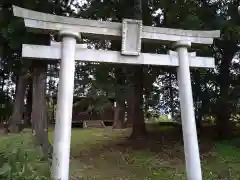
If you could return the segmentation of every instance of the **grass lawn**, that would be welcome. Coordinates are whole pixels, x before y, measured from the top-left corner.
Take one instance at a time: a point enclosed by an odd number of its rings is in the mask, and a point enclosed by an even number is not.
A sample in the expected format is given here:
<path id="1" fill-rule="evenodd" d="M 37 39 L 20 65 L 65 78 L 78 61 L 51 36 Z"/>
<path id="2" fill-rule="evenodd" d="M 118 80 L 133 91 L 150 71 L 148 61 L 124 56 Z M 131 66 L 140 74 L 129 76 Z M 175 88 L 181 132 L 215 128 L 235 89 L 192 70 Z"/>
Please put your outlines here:
<path id="1" fill-rule="evenodd" d="M 147 139 L 135 141 L 127 140 L 131 130 L 113 130 L 109 128 L 104 129 L 72 129 L 71 156 L 71 168 L 70 166 L 71 179 L 81 179 L 80 176 L 87 180 L 95 179 L 98 180 L 142 180 L 185 180 L 186 178 L 184 160 L 183 144 L 181 138 L 181 132 L 175 129 L 167 128 L 162 129 L 154 133 L 151 133 Z M 218 142 L 214 142 L 208 139 L 200 139 L 200 147 L 204 180 L 240 180 L 240 149 L 234 146 L 234 142 L 228 142 L 224 141 Z M 33 149 L 31 141 L 31 137 L 28 132 L 21 135 L 3 135 L 0 139 L 1 149 L 8 146 L 5 144 L 16 144 L 16 142 L 26 142 L 19 145 L 26 149 Z M 53 138 L 53 133 L 50 131 L 50 142 Z M 31 157 L 35 158 L 36 154 Z"/>

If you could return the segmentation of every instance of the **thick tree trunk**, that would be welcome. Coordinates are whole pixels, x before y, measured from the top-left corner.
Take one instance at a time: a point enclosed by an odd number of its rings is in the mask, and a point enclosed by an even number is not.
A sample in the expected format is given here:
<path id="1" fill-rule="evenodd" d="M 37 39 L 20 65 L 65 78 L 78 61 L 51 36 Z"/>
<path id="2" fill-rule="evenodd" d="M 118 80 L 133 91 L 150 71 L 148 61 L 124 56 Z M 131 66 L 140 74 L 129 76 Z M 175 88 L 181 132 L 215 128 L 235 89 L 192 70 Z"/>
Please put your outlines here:
<path id="1" fill-rule="evenodd" d="M 47 65 L 42 62 L 36 62 L 36 63 L 33 68 L 33 92 L 32 113 L 32 124 L 37 144 L 42 148 L 44 154 L 47 156 L 52 152 L 52 147 L 48 139 L 48 130 L 46 102 L 45 98 L 46 84 L 46 73 Z"/>
<path id="2" fill-rule="evenodd" d="M 218 103 L 217 123 L 217 127 L 218 133 L 219 138 L 224 139 L 228 138 L 231 136 L 230 123 L 229 119 L 230 117 L 230 109 L 228 101 L 229 99 L 229 91 L 230 81 L 229 83 L 230 77 L 230 68 L 229 70 L 230 63 L 226 61 L 229 61 L 229 59 L 224 59 L 221 64 L 220 67 L 220 79 L 223 79 L 219 82 L 220 84 L 220 95 Z"/>
<path id="3" fill-rule="evenodd" d="M 231 136 L 230 121 L 229 122 L 230 114 L 230 108 L 228 102 L 229 85 L 228 84 L 226 79 L 227 79 L 228 74 L 224 73 L 226 76 L 224 76 L 224 79 L 222 83 L 220 83 L 220 96 L 218 104 L 217 124 L 218 134 L 219 138 L 224 139 L 226 139 L 230 137 Z"/>
<path id="4" fill-rule="evenodd" d="M 140 66 L 134 66 L 133 89 L 133 93 L 134 95 L 132 100 L 134 101 L 132 102 L 133 108 L 133 119 L 132 133 L 130 137 L 130 138 L 135 139 L 141 138 L 146 136 L 147 133 L 144 119 L 143 100 L 143 68 Z"/>
<path id="5" fill-rule="evenodd" d="M 147 133 L 144 119 L 144 115 L 143 98 L 143 66 L 141 65 L 134 65 L 133 69 L 132 67 L 133 73 L 132 83 L 133 85 L 133 110 L 133 120 L 132 133 L 130 137 L 130 138 L 135 139 L 141 138 L 146 136 Z M 134 9 L 134 13 L 133 17 L 138 20 L 142 20 L 142 0 L 135 0 L 133 1 L 134 3 L 133 7 Z"/>
<path id="6" fill-rule="evenodd" d="M 115 76 L 116 80 L 115 93 L 116 105 L 114 113 L 114 117 L 113 128 L 116 129 L 120 129 L 124 128 L 125 123 L 124 125 L 125 107 L 125 96 L 123 87 L 125 84 L 125 78 L 123 70 L 123 67 L 120 65 L 116 65 L 115 70 Z M 121 42 L 119 41 L 113 41 L 115 40 L 111 41 L 111 49 L 117 51 L 119 51 L 121 48 Z"/>
<path id="7" fill-rule="evenodd" d="M 238 50 L 239 49 L 237 45 L 236 44 L 238 43 L 228 40 L 224 40 L 226 41 L 221 41 L 220 45 L 223 50 L 223 57 L 221 61 L 220 68 L 219 82 L 220 86 L 220 95 L 218 103 L 217 122 L 218 137 L 222 139 L 226 139 L 230 137 L 231 137 L 232 134 L 230 124 L 230 110 L 231 108 L 229 102 L 229 97 L 230 77 L 230 70 L 231 62 L 234 56 Z"/>
<path id="8" fill-rule="evenodd" d="M 25 75 L 20 75 L 17 82 L 16 92 L 14 105 L 12 117 L 11 116 L 9 127 L 10 132 L 15 133 L 17 133 L 21 131 L 21 127 L 22 123 L 21 123 L 24 110 L 24 101 L 25 93 L 27 86 L 27 76 Z"/>
<path id="9" fill-rule="evenodd" d="M 121 66 L 120 68 L 116 68 L 115 73 L 117 79 L 117 83 L 116 88 L 117 89 L 115 93 L 116 101 L 116 106 L 115 110 L 113 128 L 118 128 L 116 129 L 124 128 L 124 124 L 125 108 L 125 103 L 124 92 L 122 88 L 119 88 L 124 85 L 125 81 L 123 73 Z"/>

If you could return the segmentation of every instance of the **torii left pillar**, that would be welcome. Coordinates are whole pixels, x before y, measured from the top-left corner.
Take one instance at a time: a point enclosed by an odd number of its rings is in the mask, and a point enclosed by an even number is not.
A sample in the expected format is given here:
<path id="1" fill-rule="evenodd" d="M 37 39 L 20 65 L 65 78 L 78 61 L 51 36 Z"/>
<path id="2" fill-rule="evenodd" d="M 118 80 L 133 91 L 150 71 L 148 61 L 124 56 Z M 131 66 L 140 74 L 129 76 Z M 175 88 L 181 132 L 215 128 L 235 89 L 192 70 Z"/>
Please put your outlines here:
<path id="1" fill-rule="evenodd" d="M 200 159 L 198 143 L 196 127 L 195 120 L 193 100 L 192 93 L 192 89 L 190 75 L 189 62 L 189 58 L 188 49 L 191 45 L 191 42 L 187 41 L 179 41 L 174 44 L 174 48 L 175 47 L 178 54 L 179 62 L 179 66 L 177 70 L 178 76 L 179 92 L 181 112 L 182 126 L 184 143 L 184 147 L 186 167 L 187 174 L 188 180 L 202 180 L 202 176 Z"/>
<path id="2" fill-rule="evenodd" d="M 71 137 L 72 115 L 73 98 L 74 88 L 75 63 L 76 42 L 80 37 L 80 33 L 67 29 L 60 31 L 61 40 L 62 38 L 61 45 L 61 50 L 60 73 L 57 100 L 56 121 L 55 125 L 54 140 L 53 152 L 52 173 L 52 180 L 69 180 L 70 147 Z"/>

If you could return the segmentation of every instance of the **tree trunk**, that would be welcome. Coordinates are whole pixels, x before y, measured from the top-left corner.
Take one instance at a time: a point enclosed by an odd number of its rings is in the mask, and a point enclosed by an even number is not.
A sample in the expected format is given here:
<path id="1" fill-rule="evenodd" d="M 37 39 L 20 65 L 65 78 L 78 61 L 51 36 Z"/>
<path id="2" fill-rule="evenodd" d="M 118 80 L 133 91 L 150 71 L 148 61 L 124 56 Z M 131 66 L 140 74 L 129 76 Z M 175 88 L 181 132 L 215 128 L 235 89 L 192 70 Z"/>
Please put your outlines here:
<path id="1" fill-rule="evenodd" d="M 122 100 L 118 100 L 117 99 L 116 104 L 114 115 L 114 118 L 113 129 L 123 129 L 125 125 L 124 122 L 125 110 L 124 106 L 125 108 L 125 104 Z"/>
<path id="2" fill-rule="evenodd" d="M 1 88 L 1 92 L 4 92 L 5 80 L 6 79 L 3 71 L 2 73 L 2 77 Z"/>
<path id="3" fill-rule="evenodd" d="M 170 102 L 171 114 L 171 118 L 174 119 L 175 114 L 174 111 L 175 113 L 174 104 L 174 100 L 173 87 L 172 83 L 173 79 L 173 77 L 172 79 L 173 74 L 172 70 L 170 70 L 169 75 L 169 90 Z"/>
<path id="4" fill-rule="evenodd" d="M 140 64 L 140 66 L 134 66 L 133 89 L 133 103 L 132 101 L 133 109 L 133 119 L 132 133 L 130 137 L 130 138 L 134 139 L 138 139 L 146 136 L 147 133 L 144 119 L 143 100 L 143 80 L 142 82 L 143 76 L 143 69 Z"/>
<path id="5" fill-rule="evenodd" d="M 228 40 L 226 40 L 221 42 L 223 44 L 220 44 L 223 50 L 223 57 L 221 61 L 220 68 L 219 82 L 220 86 L 220 96 L 218 101 L 217 122 L 218 137 L 222 139 L 228 139 L 232 134 L 230 124 L 230 110 L 231 108 L 229 102 L 229 95 L 230 79 L 231 81 L 230 74 L 230 70 L 231 62 L 234 56 L 238 50 L 239 49 L 235 42 Z"/>
<path id="6" fill-rule="evenodd" d="M 134 65 L 132 69 L 133 71 L 133 76 L 132 80 L 133 88 L 133 107 L 133 120 L 132 133 L 130 137 L 130 138 L 135 139 L 141 138 L 146 136 L 147 133 L 144 118 L 143 99 L 143 66 L 141 65 Z M 134 6 L 133 4 L 134 12 L 134 19 L 141 20 L 142 20 L 142 0 L 134 0 Z"/>
<path id="7" fill-rule="evenodd" d="M 192 72 L 192 77 L 193 77 L 192 79 L 194 83 L 192 83 L 193 95 L 194 104 L 195 108 L 195 118 L 196 126 L 198 133 L 199 134 L 200 134 L 201 126 L 201 121 L 202 119 L 201 112 L 200 112 L 202 108 L 201 105 L 202 107 L 202 102 L 204 97 L 202 95 L 203 91 L 202 93 L 201 86 L 201 76 L 199 70 L 194 70 L 196 71 Z"/>
<path id="8" fill-rule="evenodd" d="M 125 127 L 132 127 L 133 121 L 133 104 L 132 99 L 133 97 L 131 92 L 130 91 L 130 95 L 127 99 L 127 109 L 126 107 L 127 111 L 127 121 L 125 123 Z"/>
<path id="9" fill-rule="evenodd" d="M 27 76 L 25 75 L 20 75 L 17 82 L 16 92 L 14 105 L 13 109 L 13 113 L 11 118 L 10 121 L 9 128 L 10 132 L 15 133 L 17 133 L 21 131 L 21 123 L 24 110 L 24 101 L 25 93 L 27 86 Z"/>
<path id="10" fill-rule="evenodd" d="M 25 124 L 29 127 L 31 127 L 31 123 L 32 125 L 31 121 L 32 105 L 32 98 L 33 94 L 32 96 L 33 91 L 32 78 L 30 78 L 29 81 L 30 81 L 29 83 L 29 87 L 27 93 L 27 100 L 26 98 L 27 104 L 26 111 L 25 120 Z"/>
<path id="11" fill-rule="evenodd" d="M 218 103 L 217 125 L 218 133 L 218 137 L 222 139 L 224 139 L 229 138 L 231 134 L 229 118 L 230 118 L 230 111 L 228 102 L 229 84 L 229 69 L 227 65 L 223 65 L 226 63 L 221 63 L 220 71 L 220 75 L 222 80 L 220 83 L 220 97 Z"/>
<path id="12" fill-rule="evenodd" d="M 125 96 L 123 87 L 125 84 L 125 78 L 123 70 L 123 67 L 120 65 L 116 65 L 115 70 L 115 76 L 116 80 L 115 91 L 116 107 L 114 113 L 114 117 L 113 128 L 116 129 L 120 129 L 124 128 L 125 106 Z M 111 41 L 111 49 L 115 51 L 119 51 L 121 48 L 121 42 L 119 41 L 113 41 L 115 40 Z"/>
<path id="13" fill-rule="evenodd" d="M 229 99 L 228 94 L 229 96 L 229 91 L 230 81 L 229 83 L 230 77 L 230 70 L 229 68 L 230 64 L 226 61 L 229 61 L 229 59 L 223 59 L 220 66 L 220 79 L 223 79 L 219 82 L 220 84 L 220 95 L 218 103 L 217 122 L 218 137 L 222 139 L 224 139 L 229 138 L 231 134 L 229 118 L 230 118 L 230 111 L 228 101 Z"/>
<path id="14" fill-rule="evenodd" d="M 46 75 L 47 65 L 42 62 L 36 62 L 36 63 L 33 68 L 33 92 L 32 113 L 32 124 L 36 141 L 39 146 L 41 146 L 43 152 L 46 157 L 52 152 L 52 147 L 48 139 L 48 130 L 46 102 L 45 98 L 46 84 Z"/>

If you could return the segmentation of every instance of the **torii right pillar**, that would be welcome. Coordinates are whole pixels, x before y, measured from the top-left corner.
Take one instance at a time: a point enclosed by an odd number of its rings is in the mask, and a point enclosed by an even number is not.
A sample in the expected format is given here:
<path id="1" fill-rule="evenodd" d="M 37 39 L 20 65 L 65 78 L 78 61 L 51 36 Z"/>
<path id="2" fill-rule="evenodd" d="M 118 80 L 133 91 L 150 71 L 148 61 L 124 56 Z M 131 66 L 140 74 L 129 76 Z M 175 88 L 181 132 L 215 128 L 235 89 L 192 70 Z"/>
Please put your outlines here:
<path id="1" fill-rule="evenodd" d="M 191 45 L 191 42 L 187 41 L 179 41 L 174 44 L 174 48 L 175 48 L 178 54 L 179 62 L 179 66 L 177 70 L 178 81 L 181 112 L 182 126 L 184 143 L 184 147 L 186 167 L 187 174 L 188 180 L 202 180 L 202 176 L 200 159 L 198 142 L 197 135 L 195 118 L 194 111 L 192 91 L 190 75 L 188 49 Z"/>

